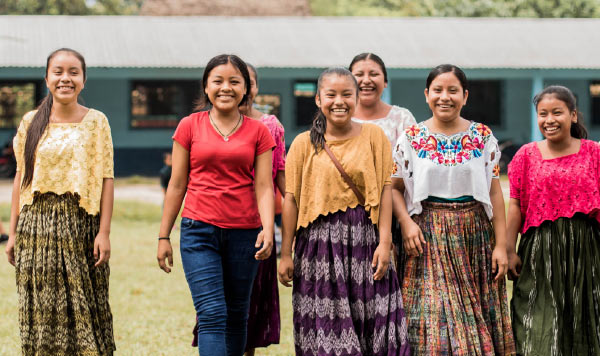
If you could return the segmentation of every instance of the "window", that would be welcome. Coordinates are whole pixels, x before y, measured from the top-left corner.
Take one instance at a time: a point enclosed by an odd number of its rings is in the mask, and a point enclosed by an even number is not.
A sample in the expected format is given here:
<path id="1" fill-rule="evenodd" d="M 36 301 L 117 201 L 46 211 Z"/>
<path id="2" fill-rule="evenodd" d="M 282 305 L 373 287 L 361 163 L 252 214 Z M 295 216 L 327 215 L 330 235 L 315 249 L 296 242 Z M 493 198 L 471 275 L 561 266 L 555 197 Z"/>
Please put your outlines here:
<path id="1" fill-rule="evenodd" d="M 35 109 L 40 98 L 39 91 L 40 82 L 36 81 L 0 81 L 0 128 L 16 128 L 24 114 Z"/>
<path id="2" fill-rule="evenodd" d="M 200 92 L 200 85 L 199 81 L 193 80 L 159 80 L 153 81 L 147 80 L 145 81 L 133 81 L 131 87 L 131 127 L 136 128 L 172 128 L 176 127 L 180 119 L 188 115 L 193 112 L 194 103 Z"/>
<path id="3" fill-rule="evenodd" d="M 296 126 L 310 126 L 318 109 L 315 102 L 315 97 L 317 89 L 317 81 L 296 81 L 293 88 L 295 103 L 295 108 Z"/>
<path id="4" fill-rule="evenodd" d="M 589 86 L 590 94 L 591 114 L 592 116 L 591 121 L 593 125 L 600 125 L 600 80 L 590 82 Z"/>
<path id="5" fill-rule="evenodd" d="M 280 118 L 280 111 L 281 99 L 280 95 L 276 94 L 258 94 L 254 100 L 254 106 L 257 110 L 267 114 L 274 115 Z"/>
<path id="6" fill-rule="evenodd" d="M 466 106 L 463 107 L 461 114 L 465 119 L 483 123 L 490 126 L 501 126 L 502 98 L 502 82 L 499 80 L 469 80 L 469 94 Z"/>

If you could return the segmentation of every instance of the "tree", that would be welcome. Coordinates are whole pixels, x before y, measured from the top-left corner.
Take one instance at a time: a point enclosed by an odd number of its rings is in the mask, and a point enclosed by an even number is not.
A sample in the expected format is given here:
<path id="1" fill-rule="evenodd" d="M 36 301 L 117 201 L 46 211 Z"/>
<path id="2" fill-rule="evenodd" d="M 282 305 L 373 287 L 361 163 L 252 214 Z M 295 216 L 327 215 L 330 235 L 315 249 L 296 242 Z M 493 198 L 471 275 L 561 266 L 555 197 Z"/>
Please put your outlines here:
<path id="1" fill-rule="evenodd" d="M 137 14 L 142 4 L 143 0 L 48 0 L 0 0 L 0 14 L 3 15 L 124 15 Z"/>
<path id="2" fill-rule="evenodd" d="M 320 15 L 337 16 L 341 15 L 360 16 L 426 16 L 445 17 L 449 16 L 462 17 L 547 17 L 555 18 L 566 17 L 600 17 L 600 0 L 311 0 L 311 5 L 314 15 Z"/>

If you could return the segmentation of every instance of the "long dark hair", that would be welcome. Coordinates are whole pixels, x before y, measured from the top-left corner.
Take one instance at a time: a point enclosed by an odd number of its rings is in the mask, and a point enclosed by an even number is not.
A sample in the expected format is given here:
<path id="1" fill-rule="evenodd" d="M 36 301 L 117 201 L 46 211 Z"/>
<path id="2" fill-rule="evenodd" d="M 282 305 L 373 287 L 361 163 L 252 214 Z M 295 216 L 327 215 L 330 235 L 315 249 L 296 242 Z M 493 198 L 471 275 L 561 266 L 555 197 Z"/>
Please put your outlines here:
<path id="1" fill-rule="evenodd" d="M 384 77 L 384 82 L 387 83 L 388 81 L 387 71 L 385 65 L 383 61 L 378 55 L 371 53 L 363 53 L 356 55 L 352 60 L 349 66 L 349 70 L 352 71 L 353 66 L 358 62 L 365 60 L 371 60 L 378 64 L 380 67 L 383 73 Z"/>
<path id="2" fill-rule="evenodd" d="M 42 101 L 38 107 L 36 112 L 27 130 L 24 151 L 24 174 L 22 180 L 22 188 L 28 187 L 32 183 L 34 171 L 36 151 L 39 141 L 44 133 L 49 123 L 50 116 L 53 103 L 53 96 L 49 93 Z M 78 52 L 69 48 L 61 48 L 54 51 L 47 57 L 46 68 L 46 78 L 49 70 L 49 64 L 53 57 L 62 52 L 68 52 L 77 58 L 81 63 L 84 82 L 86 78 L 86 65 L 84 57 Z"/>
<path id="3" fill-rule="evenodd" d="M 325 135 L 327 124 L 326 117 L 320 108 L 319 108 L 313 120 L 311 129 L 310 130 L 310 140 L 315 149 L 316 154 L 323 146 L 325 142 L 324 133 Z M 349 70 L 339 67 L 334 68 L 330 68 L 322 72 L 318 78 L 317 89 L 317 93 L 316 95 L 320 97 L 320 92 L 322 85 L 323 78 L 333 75 L 350 78 L 350 79 L 353 84 L 357 95 L 358 93 L 358 85 L 356 79 Z"/>
<path id="4" fill-rule="evenodd" d="M 546 96 L 553 96 L 557 99 L 565 103 L 570 113 L 575 111 L 577 115 L 577 121 L 571 125 L 570 133 L 572 137 L 579 139 L 587 139 L 588 134 L 583 124 L 583 116 L 577 108 L 577 103 L 574 94 L 566 87 L 558 85 L 553 85 L 547 87 L 534 97 L 533 102 L 537 112 L 539 102 Z"/>
<path id="5" fill-rule="evenodd" d="M 212 105 L 208 96 L 204 91 L 207 85 L 207 81 L 211 71 L 218 66 L 230 63 L 239 70 L 245 82 L 246 93 L 239 104 L 239 106 L 245 105 L 250 94 L 251 85 L 249 73 L 247 65 L 240 57 L 232 54 L 221 54 L 210 59 L 205 68 L 202 80 L 202 87 L 199 98 L 196 103 L 195 110 L 198 111 L 203 110 Z"/>
<path id="6" fill-rule="evenodd" d="M 435 78 L 442 74 L 450 72 L 454 74 L 459 81 L 462 87 L 464 93 L 468 88 L 468 81 L 466 76 L 464 72 L 457 66 L 450 64 L 441 64 L 432 69 L 429 74 L 426 80 L 426 88 L 429 89 L 431 84 Z"/>

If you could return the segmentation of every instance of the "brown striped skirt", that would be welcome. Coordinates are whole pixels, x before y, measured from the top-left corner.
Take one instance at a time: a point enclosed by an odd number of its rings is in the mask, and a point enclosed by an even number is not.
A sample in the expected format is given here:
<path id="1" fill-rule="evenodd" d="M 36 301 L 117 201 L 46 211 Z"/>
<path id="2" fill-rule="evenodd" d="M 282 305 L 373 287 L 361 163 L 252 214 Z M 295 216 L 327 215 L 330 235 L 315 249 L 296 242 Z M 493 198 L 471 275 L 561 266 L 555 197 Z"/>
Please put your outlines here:
<path id="1" fill-rule="evenodd" d="M 59 195 L 52 193 L 43 193 L 35 196 L 32 204 L 24 206 L 19 216 L 16 234 L 15 251 L 17 292 L 19 296 L 19 321 L 23 355 L 65 356 L 69 355 L 88 356 L 111 356 L 116 348 L 113 337 L 112 316 L 108 301 L 109 279 L 109 268 L 107 264 L 95 268 L 93 252 L 94 240 L 99 230 L 99 215 L 92 216 L 79 206 L 78 197 L 70 193 Z"/>

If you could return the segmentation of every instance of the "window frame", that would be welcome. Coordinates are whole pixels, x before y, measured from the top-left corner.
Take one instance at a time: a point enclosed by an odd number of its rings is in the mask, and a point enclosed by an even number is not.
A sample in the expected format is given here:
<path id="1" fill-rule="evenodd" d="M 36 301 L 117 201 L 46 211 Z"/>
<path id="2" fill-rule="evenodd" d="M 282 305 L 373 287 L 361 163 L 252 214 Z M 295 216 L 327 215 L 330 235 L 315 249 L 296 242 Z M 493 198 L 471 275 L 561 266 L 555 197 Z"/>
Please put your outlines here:
<path id="1" fill-rule="evenodd" d="M 181 119 L 195 112 L 195 101 L 197 100 L 202 89 L 201 80 L 199 79 L 164 79 L 133 78 L 129 80 L 128 93 L 128 114 L 129 130 L 175 130 Z M 137 126 L 133 124 L 136 119 L 135 115 L 133 113 L 133 102 L 132 93 L 137 84 L 147 85 L 149 83 L 165 83 L 169 85 L 174 85 L 180 89 L 184 96 L 182 99 L 186 103 L 188 110 L 184 110 L 184 112 L 176 113 L 177 119 L 172 126 Z M 196 93 L 186 93 L 185 91 L 189 88 L 194 86 L 197 91 Z M 184 86 L 180 85 L 183 83 L 187 85 Z M 148 115 L 147 117 L 152 117 L 152 115 Z M 181 90 L 183 87 L 186 90 Z"/>
<path id="2" fill-rule="evenodd" d="M 37 109 L 44 96 L 47 95 L 47 90 L 45 90 L 44 80 L 38 79 L 20 79 L 0 78 L 0 87 L 7 84 L 9 85 L 22 84 L 34 84 L 34 104 L 30 111 L 29 109 L 27 112 Z M 13 126 L 0 126 L 0 131 L 13 131 L 17 129 L 22 119 L 22 116 L 18 118 L 18 122 Z"/>

